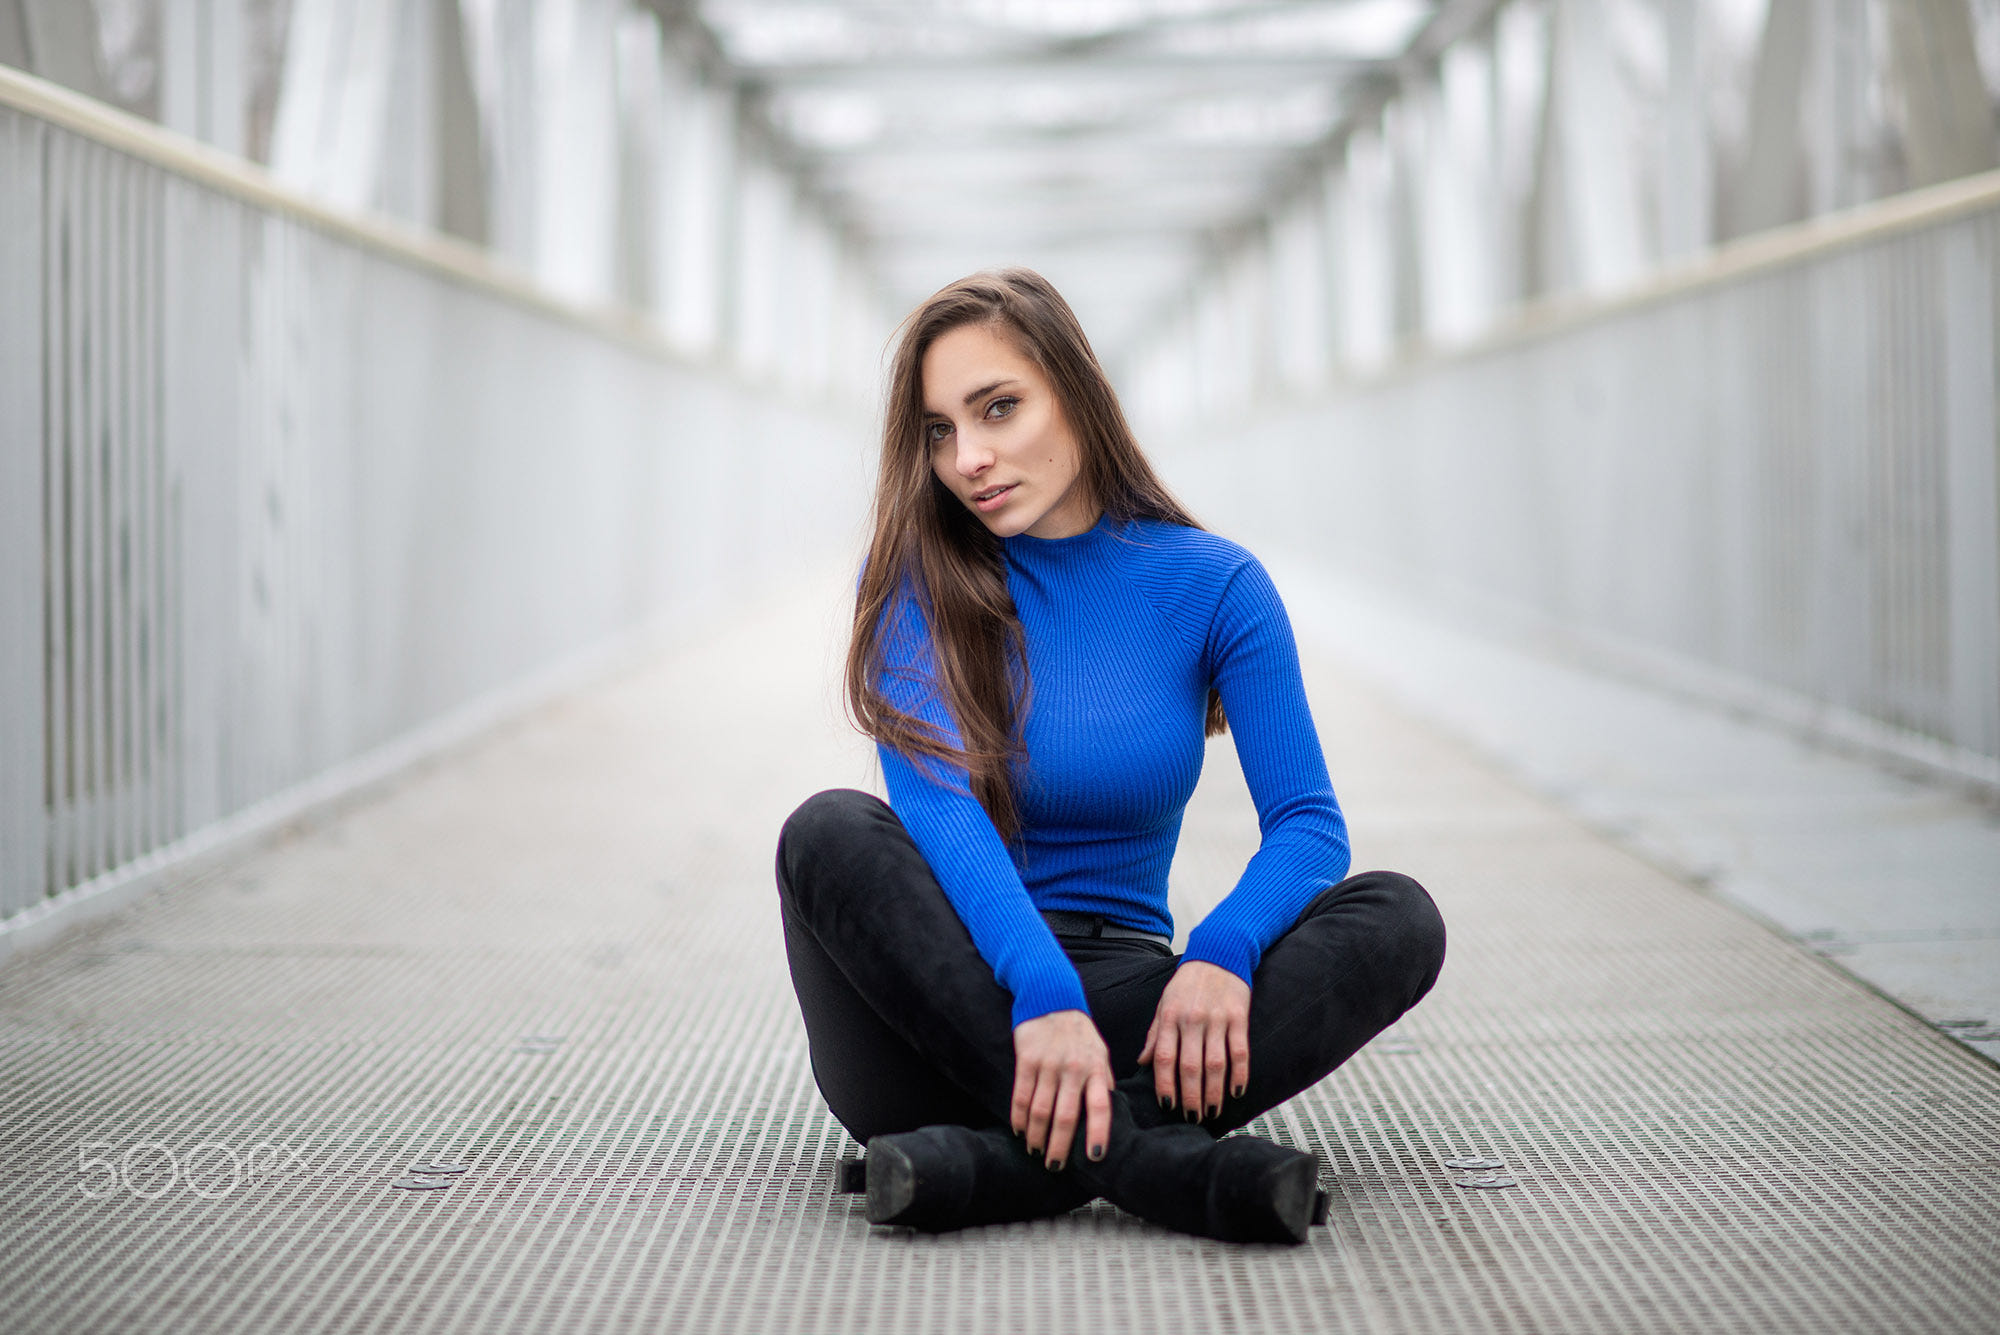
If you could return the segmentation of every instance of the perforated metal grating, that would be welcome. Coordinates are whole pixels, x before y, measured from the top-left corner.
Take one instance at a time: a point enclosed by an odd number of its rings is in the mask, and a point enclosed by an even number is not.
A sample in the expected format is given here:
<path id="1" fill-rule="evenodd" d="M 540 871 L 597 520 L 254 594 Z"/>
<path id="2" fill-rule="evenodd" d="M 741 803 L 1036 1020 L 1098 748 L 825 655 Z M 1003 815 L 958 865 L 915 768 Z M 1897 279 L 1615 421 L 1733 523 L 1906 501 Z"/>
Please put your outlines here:
<path id="1" fill-rule="evenodd" d="M 671 1329 L 677 1331 L 1994 1330 L 2000 1301 L 2000 1074 L 1797 949 L 1616 850 L 1339 679 L 1318 673 L 1313 695 L 1364 864 L 1400 866 L 1432 885 L 1454 934 L 1444 982 L 1416 1014 L 1261 1129 L 1329 1158 L 1333 1221 L 1304 1249 L 1239 1248 L 1176 1237 L 1097 1206 L 1061 1221 L 929 1239 L 868 1228 L 856 1199 L 831 1194 L 835 1162 L 852 1148 L 817 1101 L 784 974 L 768 877 L 771 831 L 810 787 L 867 780 L 866 755 L 838 738 L 819 660 L 826 614 L 796 606 L 509 730 L 362 809 L 0 976 L 0 1288 L 9 1330 Z M 1229 881 L 1255 834 L 1225 745 L 1190 816 L 1175 888 L 1183 920 Z M 1502 1158 L 1518 1187 L 1458 1189 L 1443 1160 L 1467 1151 Z M 390 1186 L 428 1159 L 471 1165 L 437 1191 Z"/>

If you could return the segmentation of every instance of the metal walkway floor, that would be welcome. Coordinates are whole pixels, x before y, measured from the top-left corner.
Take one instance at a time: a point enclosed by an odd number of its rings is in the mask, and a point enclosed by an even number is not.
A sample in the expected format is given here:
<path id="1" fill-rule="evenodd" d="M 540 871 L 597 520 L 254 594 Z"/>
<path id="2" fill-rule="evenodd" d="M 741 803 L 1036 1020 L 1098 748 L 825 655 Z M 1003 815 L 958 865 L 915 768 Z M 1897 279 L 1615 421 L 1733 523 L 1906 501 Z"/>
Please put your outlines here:
<path id="1" fill-rule="evenodd" d="M 868 754 L 837 724 L 827 603 L 801 596 L 643 671 L 547 709 L 401 781 L 387 795 L 0 973 L 0 1311 L 9 1330 L 629 1329 L 699 1331 L 1993 1331 L 2000 1318 L 2000 1071 L 1796 947 L 1625 853 L 1318 663 L 1309 683 L 1362 864 L 1400 867 L 1432 887 L 1453 933 L 1443 982 L 1411 1018 L 1260 1129 L 1329 1159 L 1332 1223 L 1299 1250 L 1232 1247 L 1171 1236 L 1099 1206 L 1060 1221 L 928 1239 L 869 1228 L 855 1198 L 831 1195 L 834 1163 L 853 1148 L 817 1101 L 783 967 L 769 868 L 774 829 L 813 788 L 870 782 Z M 1187 821 L 1174 892 L 1183 925 L 1232 881 L 1256 833 L 1226 742 Z M 1460 1188 L 1444 1160 L 1469 1151 L 1503 1158 L 1517 1187 Z M 468 1166 L 436 1191 L 395 1187 L 411 1167 L 440 1160 Z"/>

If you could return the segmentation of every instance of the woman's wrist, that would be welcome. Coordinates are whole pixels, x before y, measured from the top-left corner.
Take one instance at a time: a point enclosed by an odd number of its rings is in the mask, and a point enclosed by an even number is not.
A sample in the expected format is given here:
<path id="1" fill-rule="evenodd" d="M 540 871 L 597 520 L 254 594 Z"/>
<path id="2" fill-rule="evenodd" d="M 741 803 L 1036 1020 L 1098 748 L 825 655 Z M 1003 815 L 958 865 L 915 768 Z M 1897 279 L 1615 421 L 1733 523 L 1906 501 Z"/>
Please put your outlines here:
<path id="1" fill-rule="evenodd" d="M 1181 959 L 1181 968 L 1192 963 L 1207 964 L 1230 973 L 1247 985 L 1251 984 L 1257 961 L 1255 943 L 1248 940 L 1237 940 L 1214 933 L 1205 934 L 1198 928 L 1191 934 L 1188 948 Z"/>
<path id="2" fill-rule="evenodd" d="M 1060 971 L 1049 969 L 1044 975 L 1026 980 L 1015 994 L 1010 1021 L 1015 1027 L 1044 1015 L 1067 1010 L 1077 1010 L 1089 1016 L 1090 1011 L 1080 978 L 1064 957 L 1064 968 Z"/>

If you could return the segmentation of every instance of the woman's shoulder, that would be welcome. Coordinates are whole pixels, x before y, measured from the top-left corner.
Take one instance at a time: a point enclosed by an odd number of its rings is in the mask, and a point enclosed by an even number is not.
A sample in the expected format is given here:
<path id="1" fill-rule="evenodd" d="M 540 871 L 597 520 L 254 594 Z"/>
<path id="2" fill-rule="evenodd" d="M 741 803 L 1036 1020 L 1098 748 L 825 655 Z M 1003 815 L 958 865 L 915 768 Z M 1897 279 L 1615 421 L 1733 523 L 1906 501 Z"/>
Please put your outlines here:
<path id="1" fill-rule="evenodd" d="M 1244 565 L 1257 564 L 1254 555 L 1233 540 L 1208 530 L 1155 518 L 1138 518 L 1127 522 L 1120 534 L 1124 544 L 1137 554 L 1184 568 L 1191 574 L 1218 575 L 1226 578 Z"/>
<path id="2" fill-rule="evenodd" d="M 1220 609 L 1246 569 L 1262 572 L 1254 556 L 1237 542 L 1202 529 L 1156 519 L 1134 519 L 1118 530 L 1118 558 L 1129 587 L 1142 596 L 1193 648 L 1205 644 Z"/>

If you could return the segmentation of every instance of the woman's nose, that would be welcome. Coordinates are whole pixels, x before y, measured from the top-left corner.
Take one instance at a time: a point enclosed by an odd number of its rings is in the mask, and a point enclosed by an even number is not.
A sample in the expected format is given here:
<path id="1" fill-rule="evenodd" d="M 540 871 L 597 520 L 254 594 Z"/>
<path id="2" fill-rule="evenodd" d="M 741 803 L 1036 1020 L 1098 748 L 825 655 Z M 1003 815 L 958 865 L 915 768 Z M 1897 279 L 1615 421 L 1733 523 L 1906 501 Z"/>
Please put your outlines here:
<path id="1" fill-rule="evenodd" d="M 990 450 L 968 442 L 961 432 L 955 458 L 955 466 L 962 477 L 975 478 L 993 465 L 994 457 Z"/>

